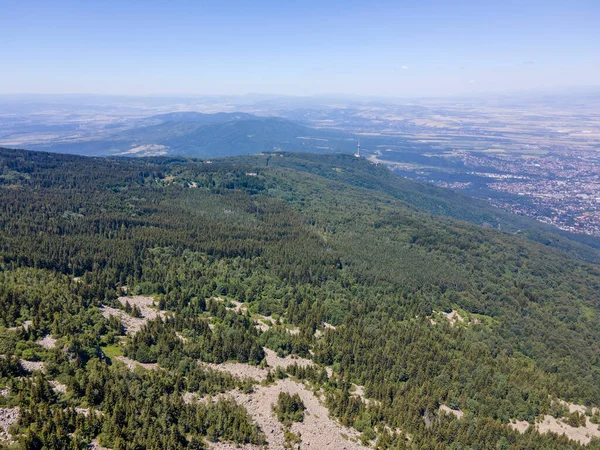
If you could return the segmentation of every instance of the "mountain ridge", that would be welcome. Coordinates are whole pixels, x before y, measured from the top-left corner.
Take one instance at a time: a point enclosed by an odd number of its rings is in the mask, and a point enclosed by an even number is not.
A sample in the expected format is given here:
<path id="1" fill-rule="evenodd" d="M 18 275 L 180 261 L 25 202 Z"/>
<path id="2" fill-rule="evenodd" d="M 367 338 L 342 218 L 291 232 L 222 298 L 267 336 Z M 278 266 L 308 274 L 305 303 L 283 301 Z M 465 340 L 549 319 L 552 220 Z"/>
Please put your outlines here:
<path id="1" fill-rule="evenodd" d="M 0 149 L 0 310 L 0 346 L 0 387 L 11 385 L 4 404 L 25 416 L 11 432 L 26 444 L 86 445 L 93 439 L 116 449 L 125 441 L 143 447 L 183 448 L 212 441 L 273 445 L 274 438 L 238 400 L 259 401 L 259 393 L 298 389 L 312 415 L 314 402 L 307 392 L 318 391 L 331 419 L 349 428 L 365 447 L 376 441 L 381 449 L 454 447 L 579 449 L 598 448 L 597 426 L 600 401 L 600 266 L 524 237 L 437 214 L 436 190 L 383 172 L 385 168 L 352 156 L 279 153 L 206 160 L 179 157 L 100 158 Z M 446 211 L 460 211 L 462 196 L 445 195 Z M 58 413 L 67 407 L 101 411 L 84 417 Z M 536 422 L 544 420 L 569 436 L 548 433 Z M 240 372 L 259 374 L 263 384 L 234 377 Z M 46 371 L 31 375 L 21 368 L 43 367 Z M 581 404 L 572 413 L 563 401 Z M 219 397 L 215 403 L 189 399 Z M 58 433 L 44 433 L 47 421 Z M 576 434 L 584 423 L 588 438 Z M 49 386 L 64 384 L 64 394 Z"/>
<path id="2" fill-rule="evenodd" d="M 330 138 L 340 143 L 348 139 L 347 135 L 335 132 L 318 130 L 280 117 L 263 117 L 245 113 L 224 113 L 206 114 L 194 112 L 179 112 L 152 116 L 135 122 L 131 128 L 110 134 L 102 138 L 29 146 L 33 150 L 37 150 L 79 154 L 90 156 L 108 156 L 112 155 L 139 156 L 174 155 L 201 157 L 201 158 L 231 156 L 277 150 L 323 152 L 338 152 L 342 151 L 338 146 L 330 147 L 326 144 Z M 344 151 L 349 152 L 348 147 L 344 146 Z"/>

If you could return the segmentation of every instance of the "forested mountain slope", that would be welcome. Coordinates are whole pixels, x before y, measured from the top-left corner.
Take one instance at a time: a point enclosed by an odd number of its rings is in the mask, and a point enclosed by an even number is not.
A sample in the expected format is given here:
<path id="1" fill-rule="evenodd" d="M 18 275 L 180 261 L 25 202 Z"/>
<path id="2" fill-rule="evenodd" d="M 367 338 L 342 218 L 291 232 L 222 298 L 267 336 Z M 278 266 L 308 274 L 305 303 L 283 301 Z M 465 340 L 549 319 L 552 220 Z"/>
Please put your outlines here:
<path id="1" fill-rule="evenodd" d="M 206 158 L 252 154 L 275 150 L 296 151 L 307 151 L 321 153 L 353 152 L 355 148 L 355 142 L 349 135 L 330 131 L 313 129 L 295 122 L 276 117 L 261 117 L 244 113 L 227 113 L 205 114 L 193 112 L 181 112 L 157 115 L 138 121 L 129 129 L 84 140 L 66 141 L 37 145 L 32 148 L 56 152 L 99 156 L 113 155 L 136 156 L 179 155 Z"/>
<path id="2" fill-rule="evenodd" d="M 180 158 L 104 159 L 0 149 L 0 355 L 0 413 L 12 415 L 11 445 L 22 448 L 83 448 L 94 439 L 111 448 L 201 448 L 221 440 L 273 448 L 273 437 L 239 400 L 278 386 L 313 387 L 333 418 L 361 436 L 347 445 L 383 448 L 528 449 L 600 448 L 597 431 L 600 398 L 600 267 L 574 255 L 580 250 L 593 260 L 596 250 L 550 234 L 567 252 L 527 238 L 458 220 L 480 221 L 487 211 L 460 201 L 461 197 L 439 197 L 439 191 L 394 177 L 385 169 L 349 156 L 270 154 L 205 162 Z M 564 425 L 576 440 L 546 432 L 540 420 Z M 288 412 L 299 400 L 279 399 L 277 416 L 298 418 Z M 301 426 L 284 421 L 285 437 L 290 446 Z M 510 218 L 500 215 L 484 220 L 505 230 Z M 239 370 L 252 370 L 263 384 L 234 376 Z M 570 413 L 562 401 L 586 405 L 588 411 Z M 202 399 L 213 394 L 215 402 Z"/>

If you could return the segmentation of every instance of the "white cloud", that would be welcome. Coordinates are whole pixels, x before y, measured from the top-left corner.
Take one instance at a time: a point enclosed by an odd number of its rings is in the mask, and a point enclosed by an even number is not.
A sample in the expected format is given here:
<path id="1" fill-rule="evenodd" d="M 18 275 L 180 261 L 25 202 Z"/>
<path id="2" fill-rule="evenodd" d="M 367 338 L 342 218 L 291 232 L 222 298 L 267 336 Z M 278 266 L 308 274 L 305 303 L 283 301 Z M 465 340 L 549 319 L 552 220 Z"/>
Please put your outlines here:
<path id="1" fill-rule="evenodd" d="M 405 65 L 401 67 L 403 70 L 409 69 L 407 68 L 409 67 Z"/>

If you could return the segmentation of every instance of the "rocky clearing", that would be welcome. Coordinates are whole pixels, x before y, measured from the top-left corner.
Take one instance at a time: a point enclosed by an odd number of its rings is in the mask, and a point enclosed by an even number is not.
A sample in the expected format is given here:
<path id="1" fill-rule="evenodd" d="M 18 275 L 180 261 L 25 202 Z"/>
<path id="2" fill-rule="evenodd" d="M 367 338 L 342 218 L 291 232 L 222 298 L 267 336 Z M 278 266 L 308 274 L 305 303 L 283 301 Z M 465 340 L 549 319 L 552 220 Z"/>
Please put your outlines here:
<path id="1" fill-rule="evenodd" d="M 600 438 L 599 425 L 593 424 L 586 415 L 586 426 L 572 427 L 559 418 L 557 419 L 550 415 L 545 415 L 542 421 L 538 422 L 533 425 L 526 421 L 516 421 L 508 424 L 514 429 L 523 433 L 532 425 L 539 433 L 547 433 L 551 432 L 556 434 L 563 435 L 584 445 L 588 444 L 594 436 Z M 576 412 L 585 413 L 587 407 L 561 401 L 559 402 L 567 407 L 571 413 Z M 595 407 L 593 412 L 598 411 Z"/>
<path id="2" fill-rule="evenodd" d="M 24 370 L 28 372 L 40 371 L 44 372 L 45 370 L 45 364 L 44 362 L 36 361 L 29 361 L 21 359 L 20 358 L 19 363 L 23 369 Z"/>
<path id="3" fill-rule="evenodd" d="M 52 349 L 56 347 L 57 341 L 56 339 L 49 335 L 47 335 L 37 342 L 38 344 L 39 345 L 47 349 Z"/>
<path id="4" fill-rule="evenodd" d="M 329 417 L 328 409 L 321 403 L 321 399 L 308 389 L 305 384 L 287 378 L 266 386 L 261 385 L 256 387 L 254 392 L 247 394 L 236 390 L 213 397 L 212 402 L 222 397 L 231 397 L 239 404 L 245 408 L 266 435 L 269 449 L 282 449 L 284 444 L 284 428 L 277 420 L 272 410 L 272 406 L 276 403 L 280 392 L 299 394 L 306 407 L 306 414 L 303 422 L 292 424 L 291 431 L 301 435 L 301 449 L 344 449 L 348 450 L 369 448 L 358 443 L 359 433 L 352 429 L 344 427 Z M 236 377 L 250 378 L 260 381 L 266 380 L 268 369 L 237 363 L 226 363 L 222 364 L 204 364 L 216 370 L 225 371 Z M 313 365 L 312 361 L 301 358 L 279 358 L 274 351 L 264 348 L 266 361 L 270 368 L 285 367 L 295 364 L 302 366 Z M 209 401 L 209 398 L 199 399 L 197 395 L 187 392 L 184 396 L 184 401 L 188 402 L 197 401 Z M 234 444 L 223 443 L 213 444 L 210 448 L 221 450 L 237 448 Z M 363 397 L 362 387 L 355 386 L 354 394 Z M 254 446 L 243 446 L 248 450 L 258 448 Z"/>
<path id="5" fill-rule="evenodd" d="M 165 317 L 165 311 L 160 311 L 152 307 L 154 300 L 152 297 L 140 296 L 134 296 L 130 297 L 119 297 L 118 300 L 123 305 L 129 303 L 131 307 L 138 306 L 142 315 L 141 319 L 133 317 L 127 313 L 125 311 L 107 306 L 103 306 L 100 308 L 103 316 L 107 318 L 114 316 L 118 317 L 121 321 L 126 330 L 127 334 L 134 334 L 138 332 L 148 320 L 152 320 L 158 317 Z"/>
<path id="6" fill-rule="evenodd" d="M 303 384 L 288 378 L 267 386 L 258 386 L 252 394 L 246 394 L 236 390 L 222 396 L 230 397 L 246 409 L 253 419 L 261 428 L 267 437 L 268 449 L 284 449 L 284 427 L 278 422 L 271 407 L 276 403 L 280 392 L 299 395 L 306 407 L 304 421 L 293 423 L 291 427 L 291 431 L 301 436 L 300 449 L 311 449 L 360 450 L 369 448 L 358 443 L 359 433 L 352 429 L 344 427 L 329 417 L 328 409 L 322 404 L 320 399 Z M 216 401 L 220 396 L 216 396 L 212 401 Z M 229 447 L 221 447 L 216 448 L 224 449 Z"/>
<path id="7" fill-rule="evenodd" d="M 454 415 L 459 420 L 463 417 L 464 413 L 463 411 L 459 410 L 454 410 L 449 407 L 445 405 L 440 405 L 439 410 L 444 412 L 445 413 Z"/>
<path id="8" fill-rule="evenodd" d="M 13 438 L 11 436 L 8 432 L 8 429 L 18 420 L 19 414 L 19 408 L 0 408 L 0 442 L 4 442 L 9 441 Z"/>
<path id="9" fill-rule="evenodd" d="M 34 323 L 30 320 L 25 320 L 22 325 L 8 328 L 9 331 L 16 331 L 20 329 L 28 330 L 28 328 Z"/>
<path id="10" fill-rule="evenodd" d="M 212 369 L 227 372 L 234 376 L 241 378 L 250 378 L 260 382 L 264 381 L 267 376 L 269 368 L 275 369 L 278 367 L 285 368 L 295 364 L 299 366 L 309 366 L 313 364 L 311 360 L 300 358 L 293 358 L 289 357 L 283 358 L 279 357 L 274 351 L 264 347 L 265 358 L 268 368 L 263 368 L 242 363 L 228 362 L 220 364 L 205 363 L 201 362 L 199 364 Z"/>

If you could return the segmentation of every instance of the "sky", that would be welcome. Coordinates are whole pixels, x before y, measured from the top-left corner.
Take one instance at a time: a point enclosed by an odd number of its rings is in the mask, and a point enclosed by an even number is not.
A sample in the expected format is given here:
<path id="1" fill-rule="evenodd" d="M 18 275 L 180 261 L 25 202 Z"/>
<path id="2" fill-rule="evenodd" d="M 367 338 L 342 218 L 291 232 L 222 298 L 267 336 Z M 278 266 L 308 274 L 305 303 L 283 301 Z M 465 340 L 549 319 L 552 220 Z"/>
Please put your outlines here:
<path id="1" fill-rule="evenodd" d="M 312 0 L 294 1 L 134 1 L 59 1 L 0 0 L 0 93 L 183 94 L 235 94 L 258 93 L 300 95 L 345 95 L 399 97 L 436 96 L 600 85 L 600 0 L 408 1 L 340 1 Z"/>

